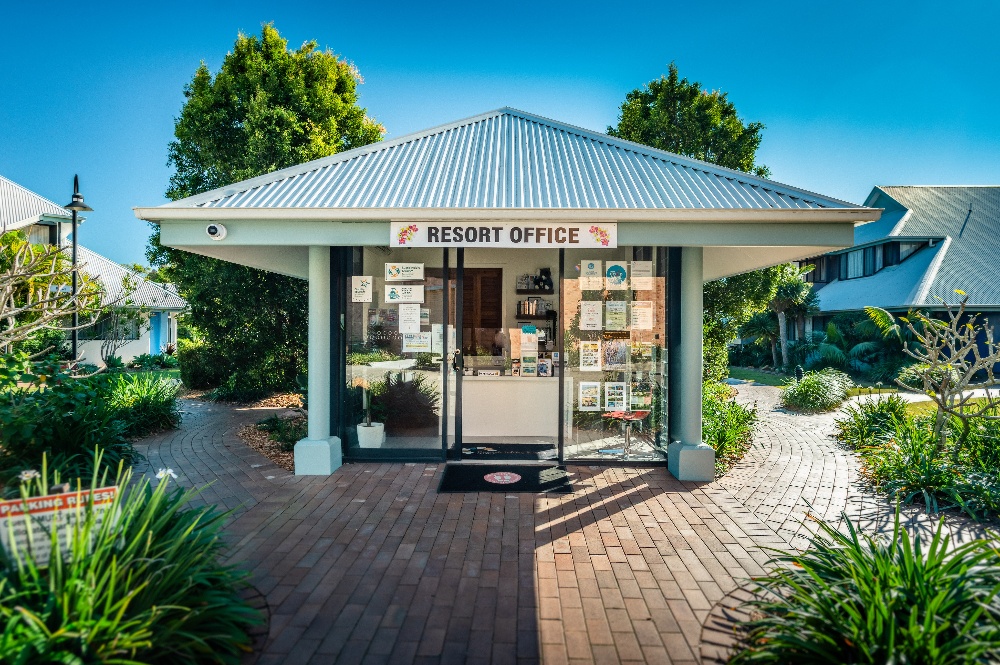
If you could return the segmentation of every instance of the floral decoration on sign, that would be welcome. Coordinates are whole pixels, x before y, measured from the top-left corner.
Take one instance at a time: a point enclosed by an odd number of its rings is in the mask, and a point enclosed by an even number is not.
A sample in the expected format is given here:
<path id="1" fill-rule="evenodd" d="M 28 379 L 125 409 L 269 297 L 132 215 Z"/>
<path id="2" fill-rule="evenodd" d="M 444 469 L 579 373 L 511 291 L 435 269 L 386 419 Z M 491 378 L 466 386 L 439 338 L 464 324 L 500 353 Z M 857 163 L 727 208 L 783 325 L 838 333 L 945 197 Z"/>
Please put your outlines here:
<path id="1" fill-rule="evenodd" d="M 398 242 L 400 245 L 404 245 L 410 240 L 411 240 L 418 230 L 417 225 L 410 225 L 402 228 L 398 233 Z"/>
<path id="2" fill-rule="evenodd" d="M 610 242 L 610 237 L 609 232 L 606 228 L 594 225 L 590 227 L 589 231 L 592 235 L 595 241 L 599 242 L 603 246 L 609 246 Z"/>

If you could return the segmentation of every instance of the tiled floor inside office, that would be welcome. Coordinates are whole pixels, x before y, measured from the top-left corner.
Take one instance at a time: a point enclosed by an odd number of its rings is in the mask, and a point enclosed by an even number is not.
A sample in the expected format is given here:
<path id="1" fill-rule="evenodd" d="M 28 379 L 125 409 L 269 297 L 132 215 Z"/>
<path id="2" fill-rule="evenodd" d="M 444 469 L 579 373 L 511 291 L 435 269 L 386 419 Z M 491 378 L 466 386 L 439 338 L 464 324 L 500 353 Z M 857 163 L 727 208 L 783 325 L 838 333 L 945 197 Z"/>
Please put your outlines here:
<path id="1" fill-rule="evenodd" d="M 351 464 L 327 478 L 295 478 L 244 446 L 235 435 L 239 427 L 274 411 L 239 409 L 186 400 L 183 428 L 142 442 L 151 470 L 171 466 L 187 487 L 213 482 L 201 498 L 234 511 L 229 530 L 230 558 L 251 571 L 254 585 L 266 597 L 270 613 L 269 635 L 257 663 L 696 663 L 702 654 L 703 625 L 714 604 L 752 575 L 761 574 L 769 554 L 760 548 L 802 545 L 807 534 L 799 524 L 808 500 L 817 514 L 834 518 L 843 511 L 874 528 L 884 527 L 892 510 L 858 490 L 855 459 L 829 439 L 833 416 L 800 416 L 773 411 L 775 390 L 745 386 L 739 399 L 758 401 L 764 419 L 756 448 L 729 476 L 710 484 L 679 483 L 664 470 L 571 466 L 579 490 L 569 495 L 437 494 L 441 464 Z M 917 526 L 927 521 L 914 513 L 910 518 Z"/>

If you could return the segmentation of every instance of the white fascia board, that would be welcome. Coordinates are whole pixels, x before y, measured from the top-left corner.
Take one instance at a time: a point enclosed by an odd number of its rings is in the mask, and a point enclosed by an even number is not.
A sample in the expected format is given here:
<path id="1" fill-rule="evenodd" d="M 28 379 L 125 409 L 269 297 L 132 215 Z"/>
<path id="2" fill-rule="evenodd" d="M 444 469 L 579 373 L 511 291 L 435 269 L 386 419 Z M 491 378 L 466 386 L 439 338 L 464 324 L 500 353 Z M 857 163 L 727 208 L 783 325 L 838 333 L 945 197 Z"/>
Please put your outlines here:
<path id="1" fill-rule="evenodd" d="M 710 222 L 763 222 L 780 223 L 803 222 L 863 223 L 878 220 L 882 210 L 865 208 L 781 209 L 563 209 L 421 208 L 352 209 L 348 208 L 269 208 L 135 207 L 134 212 L 137 218 L 154 222 L 179 221 L 224 222 L 232 220 L 387 222 L 394 221 L 520 221 L 667 222 L 686 221 L 703 223 Z"/>
<path id="2" fill-rule="evenodd" d="M 283 246 L 267 248 L 239 246 L 219 246 L 195 246 L 169 245 L 175 248 L 192 253 L 284 275 L 304 279 L 308 279 L 308 247 L 291 247 Z"/>
<path id="3" fill-rule="evenodd" d="M 744 246 L 722 247 L 705 247 L 703 263 L 704 278 L 706 282 L 784 263 L 798 261 L 822 254 L 830 248 L 819 246 L 803 246 L 788 246 L 752 247 Z"/>
<path id="4" fill-rule="evenodd" d="M 657 225 L 639 222 L 623 222 L 618 224 L 618 241 L 620 245 L 705 246 L 819 246 L 823 253 L 850 246 L 853 242 L 853 222 L 816 224 L 804 223 L 720 223 L 706 224 L 687 222 L 676 222 Z M 251 247 L 302 246 L 318 245 L 337 246 L 387 246 L 390 240 L 390 226 L 388 222 L 349 223 L 345 222 L 311 222 L 268 220 L 228 220 L 224 222 L 227 232 L 226 238 L 220 242 L 207 236 L 205 221 L 165 221 L 160 223 L 161 243 L 168 246 L 209 247 L 242 246 Z"/>

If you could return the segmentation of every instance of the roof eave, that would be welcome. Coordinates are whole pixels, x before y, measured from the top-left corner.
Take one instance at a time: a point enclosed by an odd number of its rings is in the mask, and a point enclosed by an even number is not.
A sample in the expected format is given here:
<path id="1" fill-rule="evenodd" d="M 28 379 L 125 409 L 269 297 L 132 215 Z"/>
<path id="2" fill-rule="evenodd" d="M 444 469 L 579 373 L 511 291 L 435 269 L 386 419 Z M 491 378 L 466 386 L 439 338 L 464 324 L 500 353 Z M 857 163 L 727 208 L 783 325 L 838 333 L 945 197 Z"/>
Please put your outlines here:
<path id="1" fill-rule="evenodd" d="M 136 207 L 133 212 L 137 218 L 153 222 L 177 221 L 276 220 L 301 221 L 338 221 L 375 222 L 398 221 L 500 221 L 504 220 L 567 221 L 598 221 L 668 222 L 681 221 L 736 223 L 775 222 L 864 223 L 879 220 L 882 210 L 862 207 L 848 208 L 794 209 L 638 209 L 486 208 L 220 208 L 188 207 L 184 208 Z"/>

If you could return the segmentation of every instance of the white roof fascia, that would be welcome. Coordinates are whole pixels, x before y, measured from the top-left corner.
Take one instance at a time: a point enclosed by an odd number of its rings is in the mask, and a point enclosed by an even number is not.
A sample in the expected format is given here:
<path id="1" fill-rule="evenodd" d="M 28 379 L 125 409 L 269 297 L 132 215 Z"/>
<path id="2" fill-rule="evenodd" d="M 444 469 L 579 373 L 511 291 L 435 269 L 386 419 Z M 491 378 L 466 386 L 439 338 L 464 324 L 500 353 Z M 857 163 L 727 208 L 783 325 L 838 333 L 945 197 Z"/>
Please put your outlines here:
<path id="1" fill-rule="evenodd" d="M 912 214 L 912 210 L 908 208 L 904 214 L 889 233 L 887 237 L 897 236 L 901 235 L 907 222 Z"/>
<path id="2" fill-rule="evenodd" d="M 161 207 L 137 207 L 133 209 L 137 218 L 153 222 L 178 221 L 270 220 L 329 221 L 496 221 L 598 221 L 605 222 L 628 221 L 657 222 L 686 221 L 736 223 L 773 222 L 864 223 L 877 220 L 881 214 L 881 209 L 859 208 L 784 209 L 645 209 L 616 208 L 612 209 L 557 209 L 463 208 L 209 208 L 193 207 L 171 208 Z"/>

